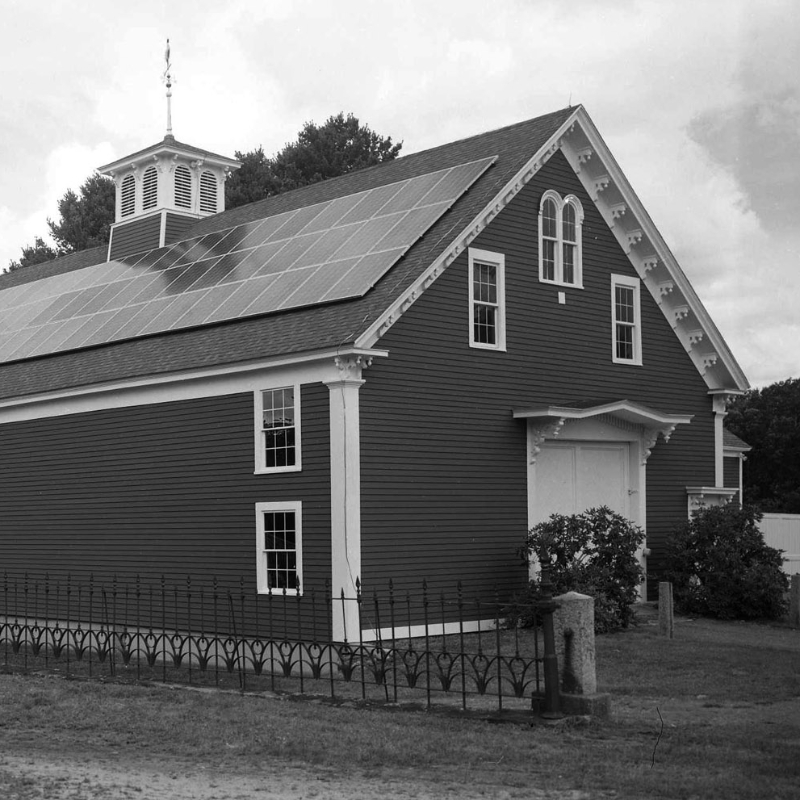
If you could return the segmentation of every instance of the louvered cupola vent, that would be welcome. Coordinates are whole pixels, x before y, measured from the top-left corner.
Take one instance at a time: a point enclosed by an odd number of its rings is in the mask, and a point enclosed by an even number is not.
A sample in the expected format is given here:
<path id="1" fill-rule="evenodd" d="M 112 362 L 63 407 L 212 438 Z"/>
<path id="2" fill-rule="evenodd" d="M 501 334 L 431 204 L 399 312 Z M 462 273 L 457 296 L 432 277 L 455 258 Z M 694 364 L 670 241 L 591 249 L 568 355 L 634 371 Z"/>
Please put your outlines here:
<path id="1" fill-rule="evenodd" d="M 206 170 L 201 173 L 200 180 L 200 211 L 207 213 L 217 213 L 217 182 L 216 178 L 212 172 Z"/>
<path id="2" fill-rule="evenodd" d="M 191 176 L 189 169 L 183 165 L 178 165 L 175 170 L 174 188 L 175 194 L 175 205 L 180 208 L 190 209 L 192 205 Z"/>
<path id="3" fill-rule="evenodd" d="M 100 173 L 114 178 L 116 185 L 116 219 L 111 231 L 108 258 L 113 260 L 167 245 L 182 239 L 198 220 L 225 210 L 223 186 L 228 175 L 242 165 L 238 161 L 176 141 L 169 133 L 163 141 L 100 168 Z"/>
<path id="4" fill-rule="evenodd" d="M 135 211 L 135 179 L 133 174 L 129 174 L 123 179 L 121 190 L 121 208 L 120 213 L 122 217 L 132 216 Z"/>
<path id="5" fill-rule="evenodd" d="M 143 203 L 142 208 L 146 211 L 157 207 L 158 197 L 158 188 L 157 171 L 155 166 L 151 166 L 145 172 L 143 178 Z"/>

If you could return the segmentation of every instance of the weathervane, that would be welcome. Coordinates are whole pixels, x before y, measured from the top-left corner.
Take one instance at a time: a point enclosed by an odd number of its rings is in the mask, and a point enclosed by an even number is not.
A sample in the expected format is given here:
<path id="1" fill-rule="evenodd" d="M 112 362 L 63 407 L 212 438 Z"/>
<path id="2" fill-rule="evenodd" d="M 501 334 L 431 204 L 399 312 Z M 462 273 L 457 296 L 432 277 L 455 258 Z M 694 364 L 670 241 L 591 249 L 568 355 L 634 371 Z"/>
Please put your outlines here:
<path id="1" fill-rule="evenodd" d="M 165 54 L 165 61 L 166 65 L 162 80 L 163 79 L 165 81 L 167 89 L 166 95 L 167 99 L 167 136 L 172 136 L 171 103 L 172 92 L 171 91 L 172 84 L 170 54 L 170 46 L 169 39 L 167 39 Z"/>

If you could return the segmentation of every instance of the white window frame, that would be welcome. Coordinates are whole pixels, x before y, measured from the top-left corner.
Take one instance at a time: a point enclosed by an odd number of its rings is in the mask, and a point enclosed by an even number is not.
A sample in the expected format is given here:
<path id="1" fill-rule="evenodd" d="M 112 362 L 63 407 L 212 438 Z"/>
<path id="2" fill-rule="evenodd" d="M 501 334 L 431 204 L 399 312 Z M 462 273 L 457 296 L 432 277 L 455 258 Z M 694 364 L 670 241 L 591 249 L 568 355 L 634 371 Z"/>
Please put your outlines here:
<path id="1" fill-rule="evenodd" d="M 301 403 L 301 387 L 299 383 L 256 389 L 254 392 L 255 474 L 268 474 L 292 472 L 299 472 L 302 468 Z M 269 392 L 280 391 L 293 388 L 294 405 L 295 457 L 295 464 L 284 466 L 267 466 L 266 459 L 266 431 L 263 424 L 264 406 L 264 393 Z"/>
<path id="2" fill-rule="evenodd" d="M 641 282 L 639 278 L 616 274 L 611 274 L 611 335 L 612 357 L 613 363 L 636 365 L 642 365 L 641 320 L 640 286 Z M 622 358 L 617 355 L 617 319 L 616 290 L 618 286 L 633 289 L 633 298 L 634 320 L 630 326 L 633 331 L 633 358 Z"/>
<path id="3" fill-rule="evenodd" d="M 540 282 L 579 289 L 583 289 L 582 248 L 582 227 L 584 215 L 582 203 L 575 195 L 568 195 L 563 198 L 553 190 L 546 190 L 543 195 L 540 202 L 538 220 L 539 274 Z M 545 277 L 544 266 L 543 211 L 546 200 L 552 200 L 556 206 L 555 275 L 553 279 Z M 574 273 L 572 282 L 565 282 L 563 278 L 564 264 L 563 252 L 565 243 L 563 229 L 563 211 L 568 204 L 575 210 L 575 256 L 573 268 Z"/>
<path id="4" fill-rule="evenodd" d="M 504 254 L 473 248 L 469 248 L 468 290 L 469 294 L 469 342 L 471 347 L 482 349 L 506 351 L 506 340 L 505 275 L 505 258 Z M 497 302 L 493 304 L 482 302 L 475 299 L 474 292 L 474 276 L 476 264 L 492 266 L 496 269 L 496 286 Z M 476 341 L 474 318 L 476 306 L 488 306 L 496 309 L 495 323 L 496 335 L 494 344 Z"/>
<path id="5" fill-rule="evenodd" d="M 287 501 L 283 502 L 259 502 L 255 504 L 256 522 L 256 554 L 257 590 L 259 594 L 268 594 L 294 596 L 303 594 L 302 524 L 302 501 Z M 264 518 L 266 513 L 293 513 L 295 521 L 295 539 L 296 577 L 300 587 L 299 592 L 296 587 L 288 588 L 268 587 L 268 553 L 280 551 L 266 549 Z"/>

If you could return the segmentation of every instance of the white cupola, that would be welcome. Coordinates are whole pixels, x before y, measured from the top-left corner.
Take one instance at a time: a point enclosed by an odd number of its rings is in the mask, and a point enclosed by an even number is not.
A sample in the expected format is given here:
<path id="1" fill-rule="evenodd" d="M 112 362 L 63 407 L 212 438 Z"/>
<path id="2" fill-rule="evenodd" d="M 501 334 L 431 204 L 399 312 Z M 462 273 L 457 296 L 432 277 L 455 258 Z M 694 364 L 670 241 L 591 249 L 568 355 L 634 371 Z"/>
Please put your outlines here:
<path id="1" fill-rule="evenodd" d="M 242 165 L 239 161 L 179 142 L 172 136 L 171 103 L 170 47 L 167 39 L 165 80 L 167 88 L 167 133 L 163 141 L 99 168 L 98 172 L 114 179 L 116 187 L 116 211 L 109 244 L 108 261 L 180 241 L 197 219 L 225 211 L 224 190 L 226 178 Z"/>
<path id="2" fill-rule="evenodd" d="M 109 245 L 109 260 L 166 245 L 179 240 L 197 219 L 224 211 L 224 187 L 227 176 L 242 165 L 238 161 L 176 141 L 172 134 L 167 134 L 162 142 L 99 168 L 99 172 L 112 178 L 116 185 L 116 212 Z"/>

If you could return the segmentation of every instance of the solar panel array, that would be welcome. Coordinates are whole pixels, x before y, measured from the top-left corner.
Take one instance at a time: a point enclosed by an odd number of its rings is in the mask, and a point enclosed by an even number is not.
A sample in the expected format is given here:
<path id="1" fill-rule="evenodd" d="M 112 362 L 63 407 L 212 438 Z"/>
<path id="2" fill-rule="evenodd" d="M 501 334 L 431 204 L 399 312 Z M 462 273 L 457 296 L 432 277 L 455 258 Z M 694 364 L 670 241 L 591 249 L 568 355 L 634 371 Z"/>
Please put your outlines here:
<path id="1" fill-rule="evenodd" d="M 496 159 L 487 158 L 291 211 L 140 254 L 70 272 L 0 291 L 0 362 L 7 362 L 159 333 L 361 296 L 367 292 Z"/>

